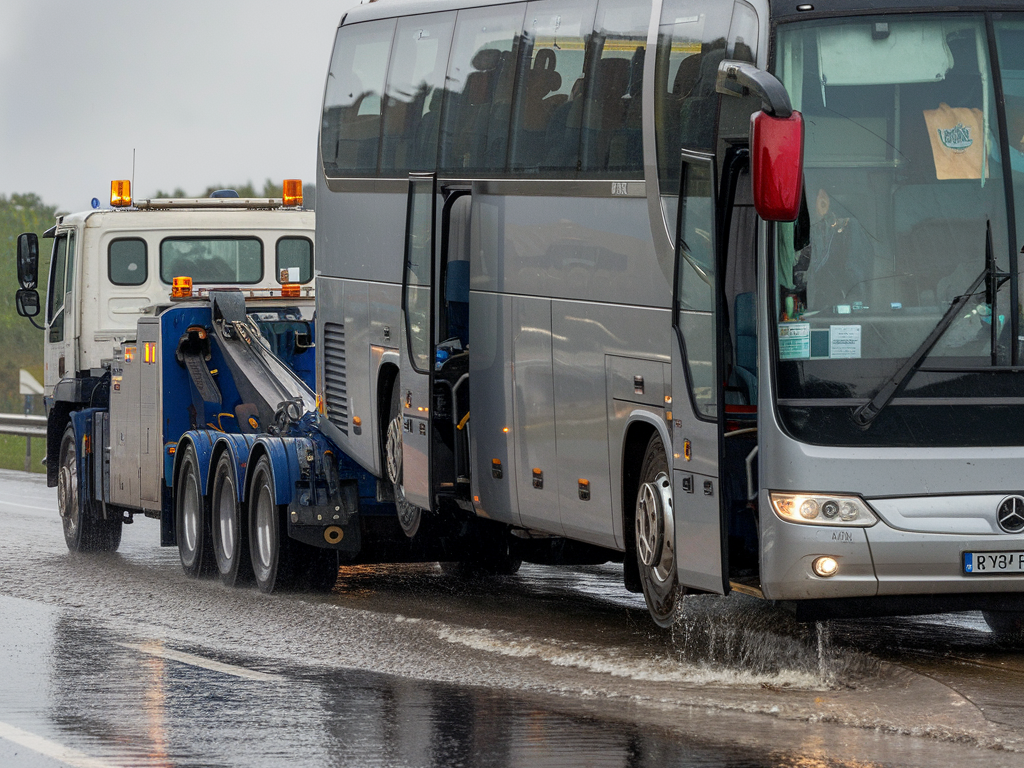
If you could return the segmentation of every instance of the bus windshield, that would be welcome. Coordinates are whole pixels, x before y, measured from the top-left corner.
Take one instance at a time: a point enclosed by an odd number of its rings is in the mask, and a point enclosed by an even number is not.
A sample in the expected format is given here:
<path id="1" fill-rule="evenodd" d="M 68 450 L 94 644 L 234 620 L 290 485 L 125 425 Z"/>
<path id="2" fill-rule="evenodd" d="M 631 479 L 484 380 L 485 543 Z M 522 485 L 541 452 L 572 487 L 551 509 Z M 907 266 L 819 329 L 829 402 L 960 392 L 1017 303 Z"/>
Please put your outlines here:
<path id="1" fill-rule="evenodd" d="M 915 354 L 957 297 L 965 294 L 988 267 L 986 252 L 992 252 L 991 280 L 983 281 L 904 387 L 901 398 L 1007 397 L 1007 378 L 991 374 L 1021 364 L 1016 276 L 1024 219 L 1024 16 L 1002 15 L 994 21 L 995 51 L 983 15 L 932 14 L 909 16 L 890 15 L 780 24 L 776 71 L 806 123 L 804 197 L 798 221 L 775 227 L 775 308 L 778 402 L 809 404 L 870 399 L 906 358 Z"/>

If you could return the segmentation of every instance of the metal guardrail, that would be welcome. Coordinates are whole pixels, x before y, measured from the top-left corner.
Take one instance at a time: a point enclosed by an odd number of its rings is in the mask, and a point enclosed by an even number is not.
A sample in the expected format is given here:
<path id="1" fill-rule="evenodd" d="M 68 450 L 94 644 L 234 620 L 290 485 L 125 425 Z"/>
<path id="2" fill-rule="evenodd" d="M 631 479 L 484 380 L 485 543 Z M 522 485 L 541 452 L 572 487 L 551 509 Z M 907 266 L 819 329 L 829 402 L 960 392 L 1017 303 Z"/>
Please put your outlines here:
<path id="1" fill-rule="evenodd" d="M 45 416 L 37 415 L 13 414 L 0 414 L 0 434 L 7 434 L 25 437 L 46 437 L 46 426 L 47 420 Z"/>

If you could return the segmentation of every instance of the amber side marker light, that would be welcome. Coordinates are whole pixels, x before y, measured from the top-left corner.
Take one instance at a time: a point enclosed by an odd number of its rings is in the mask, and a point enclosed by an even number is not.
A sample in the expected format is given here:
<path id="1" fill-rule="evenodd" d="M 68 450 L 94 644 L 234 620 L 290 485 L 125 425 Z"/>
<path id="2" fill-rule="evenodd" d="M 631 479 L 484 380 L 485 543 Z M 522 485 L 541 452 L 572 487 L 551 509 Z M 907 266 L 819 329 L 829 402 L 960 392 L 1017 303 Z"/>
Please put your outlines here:
<path id="1" fill-rule="evenodd" d="M 303 202 L 303 196 L 302 181 L 299 179 L 284 179 L 283 184 L 282 204 L 285 206 L 301 206 Z"/>
<path id="2" fill-rule="evenodd" d="M 187 276 L 178 276 L 173 278 L 172 283 L 172 298 L 186 298 L 192 296 L 192 278 Z"/>
<path id="3" fill-rule="evenodd" d="M 112 207 L 130 207 L 132 203 L 131 188 L 131 184 L 130 180 L 113 180 L 111 183 L 111 190 L 110 203 Z"/>

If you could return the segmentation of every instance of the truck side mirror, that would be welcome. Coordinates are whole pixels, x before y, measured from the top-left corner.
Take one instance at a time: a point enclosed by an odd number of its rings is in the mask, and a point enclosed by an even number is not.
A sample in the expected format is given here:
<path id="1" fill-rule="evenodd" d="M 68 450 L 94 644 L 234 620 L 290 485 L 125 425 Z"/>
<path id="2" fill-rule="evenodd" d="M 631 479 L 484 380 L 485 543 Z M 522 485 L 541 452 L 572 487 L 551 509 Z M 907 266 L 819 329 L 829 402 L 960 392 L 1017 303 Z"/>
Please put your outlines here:
<path id="1" fill-rule="evenodd" d="M 766 221 L 795 221 L 799 214 L 802 191 L 804 135 L 802 116 L 792 108 L 788 93 L 780 81 L 769 73 L 745 62 L 726 60 L 720 63 L 716 81 L 716 89 L 719 93 L 736 96 L 754 94 L 761 99 L 762 109 L 751 117 L 750 137 L 751 155 L 751 170 L 754 205 L 759 216 Z"/>
<path id="2" fill-rule="evenodd" d="M 39 251 L 38 238 L 36 234 L 31 232 L 19 235 L 17 243 L 17 270 L 19 283 L 24 290 L 35 289 L 38 281 L 38 269 Z M 36 302 L 36 312 L 31 315 L 22 316 L 33 316 L 38 313 L 38 296 Z"/>
<path id="3" fill-rule="evenodd" d="M 33 289 L 21 289 L 16 292 L 16 311 L 20 316 L 31 318 L 37 316 L 40 311 L 39 293 Z"/>

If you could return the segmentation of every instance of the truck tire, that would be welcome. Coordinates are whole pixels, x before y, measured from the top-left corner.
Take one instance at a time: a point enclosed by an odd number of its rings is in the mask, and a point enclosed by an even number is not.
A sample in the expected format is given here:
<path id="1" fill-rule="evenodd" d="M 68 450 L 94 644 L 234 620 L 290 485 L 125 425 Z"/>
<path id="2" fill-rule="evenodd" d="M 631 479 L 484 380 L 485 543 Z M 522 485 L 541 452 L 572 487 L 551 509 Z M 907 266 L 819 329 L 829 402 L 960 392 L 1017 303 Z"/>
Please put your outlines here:
<path id="1" fill-rule="evenodd" d="M 211 497 L 211 537 L 217 570 L 221 582 L 229 587 L 253 582 L 253 575 L 249 552 L 247 519 L 238 498 L 237 474 L 234 459 L 228 451 L 224 451 L 219 458 L 214 472 Z"/>
<path id="2" fill-rule="evenodd" d="M 295 579 L 294 548 L 285 528 L 284 510 L 275 503 L 271 463 L 264 454 L 258 460 L 254 468 L 248 496 L 248 523 L 250 556 L 255 580 L 260 591 L 268 593 L 293 587 Z"/>
<path id="3" fill-rule="evenodd" d="M 211 539 L 209 513 L 207 499 L 202 490 L 198 461 L 193 445 L 188 445 L 185 449 L 175 487 L 174 501 L 175 507 L 176 535 L 181 563 L 185 574 L 193 579 L 211 575 L 215 566 Z"/>
<path id="4" fill-rule="evenodd" d="M 641 468 L 635 506 L 635 555 L 646 603 L 651 617 L 657 625 L 666 628 L 672 626 L 676 620 L 679 597 L 686 592 L 678 585 L 676 571 L 674 516 L 666 452 L 660 436 L 655 432 L 648 443 Z"/>
<path id="5" fill-rule="evenodd" d="M 119 510 L 115 518 L 107 519 L 97 516 L 97 505 L 95 501 L 86 499 L 79 503 L 81 489 L 78 474 L 76 437 L 73 425 L 69 424 L 62 437 L 59 458 L 58 481 L 58 504 L 66 544 L 71 552 L 112 552 L 118 549 L 121 539 L 123 518 Z"/>

